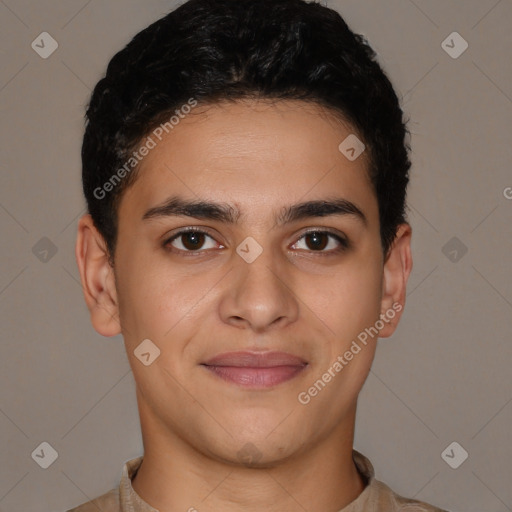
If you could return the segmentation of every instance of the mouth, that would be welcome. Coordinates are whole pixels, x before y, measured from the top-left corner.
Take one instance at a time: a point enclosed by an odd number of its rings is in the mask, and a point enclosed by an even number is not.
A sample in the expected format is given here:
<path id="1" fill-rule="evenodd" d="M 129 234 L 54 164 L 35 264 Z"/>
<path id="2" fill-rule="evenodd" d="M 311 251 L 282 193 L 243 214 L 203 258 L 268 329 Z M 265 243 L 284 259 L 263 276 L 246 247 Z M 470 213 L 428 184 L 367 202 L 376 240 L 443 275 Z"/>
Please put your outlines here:
<path id="1" fill-rule="evenodd" d="M 284 352 L 233 352 L 218 355 L 202 364 L 209 372 L 223 380 L 245 388 L 258 389 L 270 388 L 292 379 L 304 371 L 309 364 L 300 357 Z"/>

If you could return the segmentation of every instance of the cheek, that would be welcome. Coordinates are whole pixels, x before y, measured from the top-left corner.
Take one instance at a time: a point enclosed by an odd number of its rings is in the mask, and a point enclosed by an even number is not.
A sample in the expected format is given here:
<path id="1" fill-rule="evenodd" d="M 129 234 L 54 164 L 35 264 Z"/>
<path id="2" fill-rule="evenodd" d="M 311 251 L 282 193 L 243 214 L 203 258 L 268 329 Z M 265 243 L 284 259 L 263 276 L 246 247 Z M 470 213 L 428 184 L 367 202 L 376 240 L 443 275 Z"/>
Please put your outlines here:
<path id="1" fill-rule="evenodd" d="M 329 328 L 329 333 L 324 339 L 325 343 L 318 360 L 317 369 L 310 384 L 314 386 L 318 378 L 325 383 L 327 389 L 317 393 L 323 397 L 316 405 L 320 408 L 330 405 L 332 418 L 337 419 L 349 409 L 356 399 L 369 373 L 374 357 L 378 337 L 374 327 L 380 316 L 380 274 L 377 266 L 373 270 L 366 265 L 362 273 L 353 268 L 343 276 L 338 275 L 340 285 L 330 282 L 329 301 L 325 303 L 323 309 L 318 309 L 318 314 Z M 311 389 L 314 394 L 317 389 Z"/>
<path id="2" fill-rule="evenodd" d="M 341 340 L 351 339 L 364 329 L 375 323 L 380 315 L 382 271 L 378 261 L 371 262 L 361 257 L 360 261 L 355 261 L 353 265 L 348 265 L 325 282 L 325 290 L 316 290 L 317 302 L 317 310 L 326 323 L 335 333 L 340 335 Z"/>
<path id="3" fill-rule="evenodd" d="M 165 347 L 166 352 L 175 352 L 180 350 L 198 327 L 198 323 L 193 320 L 201 313 L 209 292 L 218 280 L 218 276 L 209 274 L 190 275 L 175 266 L 171 267 L 164 262 L 154 260 L 151 264 L 141 265 L 137 258 L 133 258 L 123 266 L 119 276 L 120 316 L 122 325 L 125 329 L 130 344 L 136 344 L 140 340 L 146 338 L 152 339 L 158 346 Z"/>
<path id="4" fill-rule="evenodd" d="M 131 343 L 135 343 L 139 338 L 148 338 L 157 340 L 176 323 L 175 317 L 183 316 L 183 302 L 180 298 L 180 294 L 183 289 L 179 281 L 171 272 L 167 272 L 158 264 L 153 261 L 148 261 L 143 252 L 132 247 L 124 248 L 120 245 L 118 254 L 130 256 L 120 257 L 116 264 L 116 284 L 118 292 L 121 322 L 125 332 L 125 336 L 130 338 Z"/>

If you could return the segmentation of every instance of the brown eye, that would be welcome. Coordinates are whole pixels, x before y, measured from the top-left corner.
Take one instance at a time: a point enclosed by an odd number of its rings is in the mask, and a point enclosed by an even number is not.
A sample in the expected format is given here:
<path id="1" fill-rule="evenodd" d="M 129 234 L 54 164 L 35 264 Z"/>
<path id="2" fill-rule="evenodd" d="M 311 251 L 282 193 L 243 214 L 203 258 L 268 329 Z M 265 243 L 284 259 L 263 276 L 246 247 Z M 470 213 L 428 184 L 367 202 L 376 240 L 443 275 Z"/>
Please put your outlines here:
<path id="1" fill-rule="evenodd" d="M 202 231 L 189 229 L 187 230 L 180 231 L 164 242 L 164 247 L 170 246 L 177 251 L 188 252 L 193 252 L 202 250 L 208 238 L 209 239 L 215 242 L 211 236 Z M 217 244 L 213 243 L 211 246 L 206 248 L 215 248 Z"/>
<path id="2" fill-rule="evenodd" d="M 189 232 L 181 235 L 182 243 L 185 248 L 192 251 L 199 249 L 204 243 L 205 236 L 203 233 L 193 232 Z"/>
<path id="3" fill-rule="evenodd" d="M 329 239 L 328 235 L 324 232 L 311 232 L 305 235 L 306 245 L 312 250 L 322 250 L 328 245 Z"/>
<path id="4" fill-rule="evenodd" d="M 308 250 L 315 252 L 327 253 L 340 252 L 349 247 L 348 241 L 344 238 L 328 231 L 313 230 L 304 234 L 295 245 L 299 244 L 301 240 L 304 240 L 304 245 L 307 247 L 299 247 L 297 248 Z M 328 250 L 324 249 L 328 248 Z"/>

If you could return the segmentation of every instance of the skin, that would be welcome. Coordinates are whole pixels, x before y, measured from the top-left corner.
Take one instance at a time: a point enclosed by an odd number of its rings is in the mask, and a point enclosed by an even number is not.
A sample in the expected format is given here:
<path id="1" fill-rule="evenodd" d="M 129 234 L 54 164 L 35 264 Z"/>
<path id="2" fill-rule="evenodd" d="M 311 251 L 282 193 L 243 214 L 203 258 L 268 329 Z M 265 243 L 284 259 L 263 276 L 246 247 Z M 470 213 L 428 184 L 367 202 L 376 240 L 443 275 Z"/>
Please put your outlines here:
<path id="1" fill-rule="evenodd" d="M 309 389 L 358 336 L 396 303 L 405 304 L 406 284 L 412 267 L 410 226 L 402 223 L 387 258 L 382 254 L 377 201 L 367 174 L 366 153 L 350 162 L 337 148 L 354 129 L 321 107 L 295 101 L 244 101 L 195 108 L 142 160 L 137 179 L 121 198 L 114 269 L 109 265 L 106 245 L 87 214 L 79 220 L 76 254 L 84 292 L 94 328 L 105 337 L 122 333 L 135 382 L 144 446 L 144 460 L 132 484 L 137 494 L 161 512 L 193 511 L 338 511 L 358 497 L 365 485 L 352 459 L 357 397 L 370 370 L 376 347 L 376 336 L 306 405 L 299 403 L 298 394 Z M 201 363 L 220 353 L 243 350 L 281 350 L 303 357 L 309 365 L 293 379 L 265 390 L 249 390 L 224 381 L 203 368 Z M 172 196 L 228 203 L 242 212 L 236 225 L 210 219 L 159 216 L 143 220 L 144 213 Z M 304 219 L 278 226 L 274 216 L 293 203 L 335 197 L 350 200 L 366 215 L 366 225 L 356 215 L 334 215 Z M 201 227 L 207 234 L 195 253 L 178 252 L 193 247 L 185 235 L 164 246 L 166 240 L 187 226 Z M 133 352 L 143 339 L 150 339 L 162 351 L 150 366 L 143 365 Z M 252 264 L 241 258 L 235 250 L 250 235 L 264 250 Z M 326 234 L 319 247 L 305 232 L 313 228 L 348 237 L 350 248 L 336 252 L 342 245 Z M 397 327 L 401 311 L 380 330 L 379 337 L 389 337 Z M 250 442 L 256 454 L 252 463 L 240 457 Z"/>

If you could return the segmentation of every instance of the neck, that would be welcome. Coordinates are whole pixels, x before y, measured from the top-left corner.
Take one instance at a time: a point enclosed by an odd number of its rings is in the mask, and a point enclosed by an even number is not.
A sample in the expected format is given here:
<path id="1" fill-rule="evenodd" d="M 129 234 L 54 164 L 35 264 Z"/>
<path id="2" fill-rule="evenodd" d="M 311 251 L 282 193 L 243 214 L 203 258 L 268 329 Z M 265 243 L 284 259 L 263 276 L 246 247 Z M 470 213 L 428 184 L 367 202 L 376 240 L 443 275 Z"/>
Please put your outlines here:
<path id="1" fill-rule="evenodd" d="M 294 512 L 302 510 L 320 510 L 328 512 L 338 512 L 357 498 L 366 486 L 352 459 L 352 451 L 355 417 L 355 407 L 330 436 L 298 455 L 267 464 L 263 467 L 250 467 L 224 460 L 190 444 L 167 429 L 158 421 L 139 403 L 145 452 L 143 461 L 132 483 L 135 492 L 147 503 L 161 512 L 206 512 L 215 511 L 232 512 L 242 510 L 252 512 L 266 511 L 271 512 Z"/>

